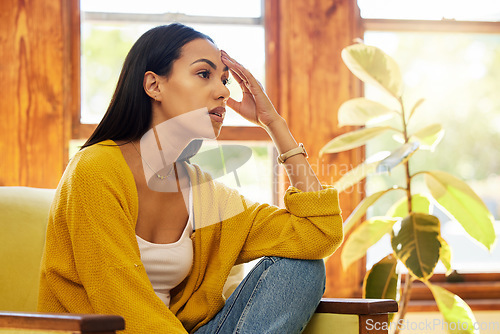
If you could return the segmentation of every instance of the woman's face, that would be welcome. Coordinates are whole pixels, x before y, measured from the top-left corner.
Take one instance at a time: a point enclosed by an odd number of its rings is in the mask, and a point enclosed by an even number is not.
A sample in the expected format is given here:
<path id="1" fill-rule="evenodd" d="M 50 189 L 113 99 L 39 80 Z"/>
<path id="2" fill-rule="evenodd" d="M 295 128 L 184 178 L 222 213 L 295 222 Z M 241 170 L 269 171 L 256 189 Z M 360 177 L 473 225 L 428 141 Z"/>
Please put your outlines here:
<path id="1" fill-rule="evenodd" d="M 225 105 L 230 93 L 226 86 L 229 76 L 228 68 L 222 63 L 220 50 L 210 41 L 203 39 L 196 39 L 184 45 L 182 49 L 180 58 L 174 61 L 169 77 L 159 77 L 159 92 L 161 100 L 153 102 L 153 113 L 157 113 L 157 120 L 164 121 L 195 111 L 192 115 L 200 115 L 200 108 L 204 109 L 201 114 L 204 119 L 200 124 L 209 124 L 209 119 L 216 137 L 219 135 L 225 114 Z"/>

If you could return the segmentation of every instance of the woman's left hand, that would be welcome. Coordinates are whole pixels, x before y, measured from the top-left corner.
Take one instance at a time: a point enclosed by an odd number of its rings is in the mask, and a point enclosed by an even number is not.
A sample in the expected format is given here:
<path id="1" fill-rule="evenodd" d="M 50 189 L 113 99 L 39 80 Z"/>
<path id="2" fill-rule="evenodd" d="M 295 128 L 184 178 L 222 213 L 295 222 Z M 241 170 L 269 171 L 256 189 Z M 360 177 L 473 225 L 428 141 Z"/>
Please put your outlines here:
<path id="1" fill-rule="evenodd" d="M 261 85 L 248 70 L 228 55 L 225 51 L 221 51 L 221 57 L 222 61 L 229 69 L 235 79 L 239 84 L 243 93 L 243 97 L 241 102 L 236 101 L 230 97 L 227 102 L 227 105 L 246 119 L 266 129 L 275 121 L 282 119 L 276 111 Z"/>

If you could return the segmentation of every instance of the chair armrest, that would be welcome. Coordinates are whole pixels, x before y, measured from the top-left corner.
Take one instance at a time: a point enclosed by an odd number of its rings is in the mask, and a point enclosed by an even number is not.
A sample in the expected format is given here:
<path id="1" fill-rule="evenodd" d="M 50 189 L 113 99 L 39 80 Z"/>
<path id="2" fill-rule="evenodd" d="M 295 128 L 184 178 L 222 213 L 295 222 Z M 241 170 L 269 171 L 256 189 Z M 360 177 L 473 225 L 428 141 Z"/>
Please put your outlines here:
<path id="1" fill-rule="evenodd" d="M 398 305 L 396 301 L 389 299 L 370 299 L 352 298 L 354 299 L 346 298 L 322 298 L 320 303 L 316 309 L 316 313 L 352 314 L 365 315 L 369 314 L 392 313 L 398 311 Z"/>
<path id="2" fill-rule="evenodd" d="M 389 314 L 398 310 L 398 305 L 395 300 L 385 299 L 371 299 L 327 298 L 323 298 L 317 308 L 315 313 L 309 322 L 303 333 L 308 334 L 338 333 L 349 334 L 388 334 L 388 328 L 382 327 L 373 329 L 374 324 L 388 324 Z"/>
<path id="3" fill-rule="evenodd" d="M 54 330 L 67 331 L 76 331 L 76 333 L 114 333 L 115 331 L 125 329 L 125 321 L 121 316 L 113 315 L 89 314 L 52 313 L 31 313 L 2 311 L 0 314 L 0 332 L 1 328 L 20 329 Z"/>

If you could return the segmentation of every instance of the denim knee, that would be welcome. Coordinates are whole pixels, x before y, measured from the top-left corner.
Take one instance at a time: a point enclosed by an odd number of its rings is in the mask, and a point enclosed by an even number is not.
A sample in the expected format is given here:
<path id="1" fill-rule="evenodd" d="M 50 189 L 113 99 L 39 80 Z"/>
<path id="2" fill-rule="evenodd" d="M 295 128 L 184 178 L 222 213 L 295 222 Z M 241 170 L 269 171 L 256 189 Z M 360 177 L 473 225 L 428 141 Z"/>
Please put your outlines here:
<path id="1" fill-rule="evenodd" d="M 279 262 L 285 272 L 288 272 L 289 277 L 292 278 L 295 286 L 305 289 L 313 293 L 317 291 L 322 295 L 325 289 L 325 285 L 326 277 L 324 261 L 322 260 L 305 260 L 274 257 L 269 258 L 275 263 Z"/>
<path id="2" fill-rule="evenodd" d="M 322 295 L 325 290 L 326 274 L 324 262 L 323 260 L 300 260 L 302 264 L 304 272 L 307 272 L 307 275 L 304 275 L 304 279 L 307 280 L 307 284 L 311 285 L 311 288 L 315 289 L 319 289 Z"/>

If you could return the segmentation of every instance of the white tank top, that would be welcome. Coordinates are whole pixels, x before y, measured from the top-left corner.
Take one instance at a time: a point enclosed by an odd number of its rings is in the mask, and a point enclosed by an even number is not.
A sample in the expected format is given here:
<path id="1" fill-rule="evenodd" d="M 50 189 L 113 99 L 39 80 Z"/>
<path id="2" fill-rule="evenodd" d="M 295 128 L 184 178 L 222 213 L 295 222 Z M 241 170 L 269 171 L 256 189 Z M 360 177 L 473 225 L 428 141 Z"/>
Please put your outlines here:
<path id="1" fill-rule="evenodd" d="M 191 270 L 193 259 L 193 245 L 190 237 L 193 231 L 192 196 L 190 190 L 188 205 L 189 218 L 184 230 L 179 240 L 173 243 L 163 244 L 152 243 L 145 240 L 136 235 L 140 251 L 141 259 L 154 290 L 157 296 L 169 307 L 170 301 L 170 290 L 182 282 L 188 275 Z"/>

